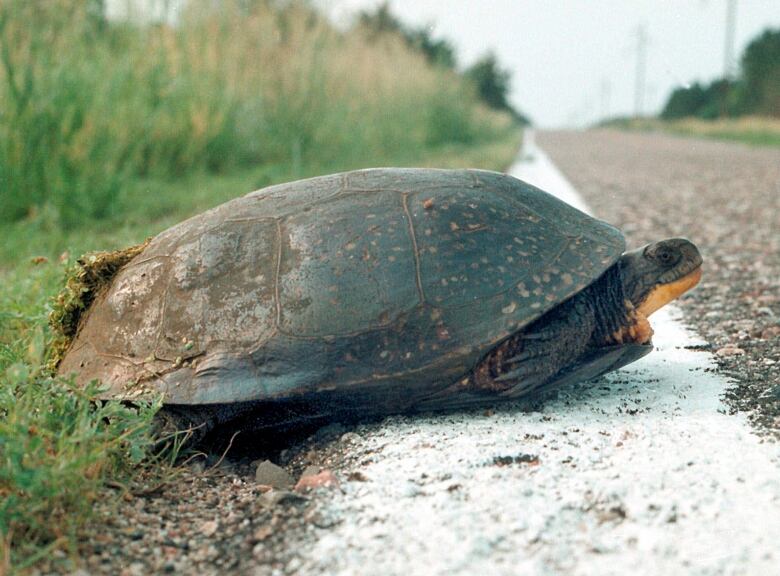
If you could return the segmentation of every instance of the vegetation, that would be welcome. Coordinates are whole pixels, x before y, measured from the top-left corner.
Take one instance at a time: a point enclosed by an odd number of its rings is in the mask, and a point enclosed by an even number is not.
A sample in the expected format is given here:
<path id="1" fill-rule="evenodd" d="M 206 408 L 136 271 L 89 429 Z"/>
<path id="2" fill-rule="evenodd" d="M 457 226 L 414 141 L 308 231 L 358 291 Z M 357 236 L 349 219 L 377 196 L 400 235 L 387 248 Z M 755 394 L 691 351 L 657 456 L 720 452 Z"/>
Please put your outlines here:
<path id="1" fill-rule="evenodd" d="M 684 118 L 672 120 L 663 120 L 651 118 L 627 118 L 613 119 L 601 125 L 623 129 L 646 131 L 663 131 L 685 136 L 731 140 L 759 146 L 780 146 L 780 120 L 764 117 L 743 116 L 738 118 L 726 118 L 710 120 L 705 120 L 697 118 Z"/>
<path id="2" fill-rule="evenodd" d="M 489 53 L 466 70 L 466 77 L 470 79 L 476 87 L 481 100 L 493 109 L 506 112 L 513 116 L 517 122 L 523 125 L 531 124 L 528 118 L 513 108 L 507 99 L 510 89 L 511 75 L 509 71 L 501 68 L 494 53 Z"/>
<path id="3" fill-rule="evenodd" d="M 372 11 L 364 11 L 360 13 L 359 18 L 360 25 L 371 31 L 372 39 L 384 34 L 401 36 L 409 47 L 422 53 L 430 64 L 454 70 L 457 64 L 455 51 L 452 45 L 445 39 L 434 39 L 428 27 L 411 27 L 405 24 L 391 12 L 389 2 L 385 1 Z"/>
<path id="4" fill-rule="evenodd" d="M 27 565 L 56 548 L 75 554 L 79 531 L 94 518 L 91 503 L 120 495 L 150 463 L 151 423 L 158 404 L 130 407 L 98 400 L 98 386 L 79 391 L 69 381 L 51 376 L 46 367 L 58 351 L 47 319 L 52 312 L 66 326 L 89 298 L 75 281 L 68 301 L 54 302 L 77 256 L 88 250 L 109 250 L 134 245 L 178 221 L 235 196 L 283 180 L 370 165 L 430 165 L 505 169 L 516 153 L 520 137 L 512 117 L 482 104 L 472 83 L 448 62 L 446 43 L 423 36 L 412 42 L 398 31 L 376 34 L 365 22 L 340 33 L 304 4 L 249 0 L 224 1 L 216 12 L 211 2 L 195 3 L 176 27 L 107 22 L 99 0 L 0 1 L 0 310 L 0 573 Z"/>
<path id="5" fill-rule="evenodd" d="M 365 11 L 360 14 L 360 23 L 371 31 L 373 37 L 389 34 L 401 36 L 409 47 L 422 53 L 432 65 L 452 70 L 456 69 L 457 61 L 454 49 L 446 39 L 433 38 L 430 27 L 411 27 L 406 25 L 393 15 L 386 0 L 373 11 Z M 513 107 L 508 100 L 511 83 L 511 75 L 508 70 L 502 69 L 495 55 L 489 52 L 469 67 L 464 75 L 472 84 L 480 100 L 490 108 L 509 113 L 521 126 L 530 124 L 529 119 Z"/>
<path id="6" fill-rule="evenodd" d="M 780 29 L 775 30 L 767 30 L 749 44 L 742 58 L 743 81 L 742 98 L 744 110 L 749 113 L 756 113 L 780 118 Z"/>
<path id="7" fill-rule="evenodd" d="M 751 115 L 761 115 L 780 118 L 780 29 L 765 31 L 748 45 L 741 59 L 740 74 L 736 80 L 718 79 L 707 85 L 697 83 L 674 90 L 661 113 L 662 118 L 668 120 L 690 117 L 705 119 Z"/>
<path id="8" fill-rule="evenodd" d="M 54 220 L 61 227 L 77 227 L 85 217 L 99 219 L 121 213 L 129 181 L 145 175 L 176 177 L 201 169 L 220 174 L 241 167 L 294 161 L 298 172 L 311 163 L 325 167 L 394 157 L 451 142 L 454 135 L 464 143 L 487 142 L 508 128 L 504 119 L 482 113 L 473 87 L 448 66 L 433 66 L 419 54 L 447 52 L 423 36 L 418 50 L 403 34 L 376 34 L 362 25 L 340 34 L 323 17 L 300 3 L 226 1 L 217 6 L 207 1 L 194 2 L 176 27 L 109 25 L 95 8 L 99 3 L 80 0 L 52 0 L 46 3 L 6 0 L 0 4 L 0 163 L 2 219 L 10 222 L 37 215 Z"/>

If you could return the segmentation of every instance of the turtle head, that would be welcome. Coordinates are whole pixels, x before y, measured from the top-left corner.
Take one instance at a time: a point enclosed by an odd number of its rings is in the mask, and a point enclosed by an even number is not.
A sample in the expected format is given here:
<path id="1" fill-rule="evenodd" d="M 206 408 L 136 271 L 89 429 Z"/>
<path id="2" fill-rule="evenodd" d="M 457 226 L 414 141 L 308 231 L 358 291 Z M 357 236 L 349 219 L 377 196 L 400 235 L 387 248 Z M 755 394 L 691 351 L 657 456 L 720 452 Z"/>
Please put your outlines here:
<path id="1" fill-rule="evenodd" d="M 672 238 L 649 244 L 636 250 L 624 253 L 620 260 L 621 275 L 625 294 L 639 314 L 645 318 L 696 285 L 701 277 L 702 258 L 696 246 L 688 240 L 681 238 Z"/>

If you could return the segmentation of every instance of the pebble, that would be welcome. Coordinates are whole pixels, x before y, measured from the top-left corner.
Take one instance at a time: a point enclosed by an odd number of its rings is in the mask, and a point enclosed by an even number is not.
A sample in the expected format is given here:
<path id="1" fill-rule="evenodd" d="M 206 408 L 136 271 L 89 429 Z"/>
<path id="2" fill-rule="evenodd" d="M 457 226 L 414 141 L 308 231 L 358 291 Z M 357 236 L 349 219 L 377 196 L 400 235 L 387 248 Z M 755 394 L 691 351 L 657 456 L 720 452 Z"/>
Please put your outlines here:
<path id="1" fill-rule="evenodd" d="M 320 473 L 324 469 L 320 466 L 316 465 L 308 465 L 301 474 L 301 478 L 309 476 L 314 476 Z"/>
<path id="2" fill-rule="evenodd" d="M 210 537 L 215 534 L 218 528 L 218 522 L 213 520 L 207 521 L 200 525 L 200 531 L 201 534 L 206 537 Z"/>
<path id="3" fill-rule="evenodd" d="M 352 443 L 357 442 L 361 440 L 361 436 L 354 432 L 348 432 L 343 434 L 340 439 L 342 443 Z"/>
<path id="4" fill-rule="evenodd" d="M 732 345 L 727 345 L 723 347 L 718 349 L 715 354 L 718 356 L 723 357 L 736 356 L 745 354 L 745 350 L 736 346 Z"/>
<path id="5" fill-rule="evenodd" d="M 273 488 L 283 490 L 291 488 L 295 483 L 293 477 L 284 469 L 268 460 L 264 460 L 257 465 L 255 476 L 256 482 L 261 485 L 271 486 Z"/>
<path id="6" fill-rule="evenodd" d="M 261 504 L 267 507 L 272 508 L 284 503 L 285 504 L 298 503 L 306 500 L 306 497 L 296 493 L 284 490 L 271 490 L 271 491 L 264 493 L 259 500 Z"/>
<path id="7" fill-rule="evenodd" d="M 260 542 L 265 540 L 273 534 L 274 530 L 270 525 L 265 525 L 258 528 L 253 534 L 253 538 L 255 542 Z"/>
<path id="8" fill-rule="evenodd" d="M 775 325 L 765 328 L 761 333 L 761 338 L 767 340 L 768 340 L 776 336 L 780 335 L 780 325 Z"/>
<path id="9" fill-rule="evenodd" d="M 332 471 L 326 469 L 316 474 L 310 475 L 305 475 L 300 478 L 294 489 L 297 492 L 303 492 L 319 488 L 328 488 L 339 489 L 340 485 L 338 479 Z"/>

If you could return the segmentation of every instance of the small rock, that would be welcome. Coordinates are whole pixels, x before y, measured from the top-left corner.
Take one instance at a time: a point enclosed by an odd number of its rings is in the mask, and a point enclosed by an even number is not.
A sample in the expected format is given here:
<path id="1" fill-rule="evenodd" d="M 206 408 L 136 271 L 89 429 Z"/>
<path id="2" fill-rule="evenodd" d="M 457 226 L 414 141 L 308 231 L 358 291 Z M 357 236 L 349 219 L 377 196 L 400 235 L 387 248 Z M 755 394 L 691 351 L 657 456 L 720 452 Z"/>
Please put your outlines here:
<path id="1" fill-rule="evenodd" d="M 745 354 L 745 351 L 743 349 L 731 344 L 729 344 L 717 350 L 715 354 L 720 357 L 727 357 L 741 355 Z"/>
<path id="2" fill-rule="evenodd" d="M 768 340 L 773 338 L 776 336 L 780 335 L 780 325 L 775 325 L 765 328 L 761 333 L 761 339 Z"/>
<path id="3" fill-rule="evenodd" d="M 271 486 L 272 488 L 283 490 L 291 488 L 294 484 L 294 479 L 286 470 L 267 460 L 258 463 L 256 470 L 255 479 L 258 484 Z"/>
<path id="4" fill-rule="evenodd" d="M 285 504 L 301 502 L 306 500 L 306 497 L 296 493 L 284 490 L 272 490 L 262 495 L 259 500 L 262 505 L 271 508 L 283 503 Z"/>
<path id="5" fill-rule="evenodd" d="M 322 472 L 323 468 L 317 465 L 308 465 L 303 471 L 300 477 L 314 476 Z"/>
<path id="6" fill-rule="evenodd" d="M 266 540 L 273 533 L 274 529 L 269 525 L 265 525 L 260 527 L 253 533 L 253 537 L 254 541 L 259 542 Z"/>
<path id="7" fill-rule="evenodd" d="M 317 474 L 306 476 L 302 476 L 299 480 L 294 489 L 297 492 L 301 492 L 318 488 L 339 488 L 340 486 L 336 477 L 331 471 L 326 469 Z"/>
<path id="8" fill-rule="evenodd" d="M 217 521 L 211 520 L 212 521 L 207 521 L 200 525 L 200 530 L 201 534 L 206 537 L 210 537 L 215 534 L 218 528 L 218 524 Z"/>
<path id="9" fill-rule="evenodd" d="M 354 432 L 348 432 L 343 434 L 340 439 L 342 443 L 350 443 L 359 441 L 361 439 L 360 435 Z"/>
<path id="10" fill-rule="evenodd" d="M 368 477 L 360 471 L 354 471 L 350 472 L 347 478 L 349 482 L 365 482 L 369 481 Z"/>
<path id="11" fill-rule="evenodd" d="M 328 529 L 326 528 L 331 528 L 339 523 L 338 519 L 332 515 L 327 514 L 320 510 L 310 509 L 304 516 L 304 521 L 313 525 L 319 528 Z"/>

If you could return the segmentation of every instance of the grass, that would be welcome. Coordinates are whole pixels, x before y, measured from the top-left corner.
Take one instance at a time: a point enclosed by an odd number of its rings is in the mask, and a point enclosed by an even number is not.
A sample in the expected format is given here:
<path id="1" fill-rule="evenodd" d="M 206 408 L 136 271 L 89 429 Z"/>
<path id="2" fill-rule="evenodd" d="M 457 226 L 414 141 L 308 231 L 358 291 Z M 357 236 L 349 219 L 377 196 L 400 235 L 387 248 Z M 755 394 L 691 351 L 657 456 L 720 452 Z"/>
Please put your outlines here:
<path id="1" fill-rule="evenodd" d="M 757 146 L 780 146 L 780 119 L 766 117 L 749 116 L 745 117 L 708 120 L 689 118 L 668 121 L 652 118 L 623 119 L 611 121 L 604 125 L 623 129 L 645 131 L 662 131 L 684 136 L 736 141 Z"/>
<path id="2" fill-rule="evenodd" d="M 454 71 L 432 65 L 397 34 L 375 34 L 358 26 L 341 32 L 304 2 L 273 2 L 262 0 L 191 0 L 176 27 L 110 24 L 93 9 L 99 0 L 0 1 L 0 183 L 0 221 L 11 222 L 40 215 L 60 228 L 79 228 L 84 219 L 103 220 L 122 213 L 132 195 L 129 190 L 138 177 L 180 178 L 201 170 L 217 174 L 258 166 L 290 165 L 300 175 L 327 165 L 355 165 L 375 159 L 410 156 L 441 145 L 485 143 L 504 132 L 508 117 L 480 106 L 474 87 Z"/>

